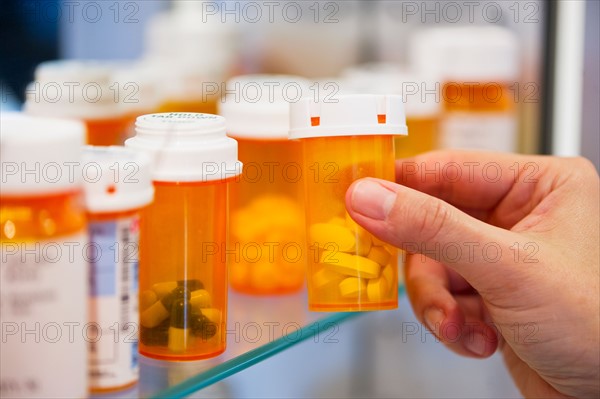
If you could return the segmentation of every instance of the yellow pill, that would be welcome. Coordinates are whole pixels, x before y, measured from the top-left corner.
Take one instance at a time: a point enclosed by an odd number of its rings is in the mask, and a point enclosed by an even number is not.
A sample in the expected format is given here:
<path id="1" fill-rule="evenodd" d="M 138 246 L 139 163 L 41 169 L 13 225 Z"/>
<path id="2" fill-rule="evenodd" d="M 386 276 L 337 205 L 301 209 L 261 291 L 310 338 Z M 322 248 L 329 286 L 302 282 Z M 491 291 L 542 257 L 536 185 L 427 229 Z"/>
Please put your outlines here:
<path id="1" fill-rule="evenodd" d="M 317 244 L 321 248 L 327 248 L 333 245 L 336 250 L 345 252 L 354 251 L 356 240 L 354 234 L 346 227 L 338 225 L 326 223 L 315 223 L 310 228 L 310 240 L 309 245 Z"/>
<path id="2" fill-rule="evenodd" d="M 372 241 L 371 234 L 353 220 L 347 212 L 346 215 L 346 223 L 348 227 L 355 237 L 355 247 L 353 248 L 353 252 L 361 256 L 366 256 L 369 252 L 372 246 Z"/>
<path id="3" fill-rule="evenodd" d="M 140 293 L 139 302 L 139 310 L 142 312 L 147 309 L 152 305 L 158 300 L 158 297 L 156 293 L 152 290 L 144 290 L 144 291 Z"/>
<path id="4" fill-rule="evenodd" d="M 179 353 L 183 352 L 188 348 L 189 344 L 189 329 L 170 327 L 168 331 L 168 347 L 171 352 Z"/>
<path id="5" fill-rule="evenodd" d="M 386 266 L 389 261 L 391 257 L 391 254 L 383 247 L 377 246 L 373 246 L 370 251 L 368 255 L 368 258 L 376 262 L 382 266 Z"/>
<path id="6" fill-rule="evenodd" d="M 166 308 L 162 301 L 156 301 L 156 302 L 140 314 L 140 322 L 143 327 L 149 328 L 153 328 L 157 326 L 163 322 L 169 316 L 170 312 Z"/>
<path id="7" fill-rule="evenodd" d="M 370 279 L 379 277 L 381 266 L 377 263 L 367 258 L 342 252 L 324 251 L 321 256 L 321 263 L 326 264 L 329 270 L 335 272 L 345 275 Z"/>
<path id="8" fill-rule="evenodd" d="M 312 276 L 313 286 L 317 289 L 321 289 L 325 288 L 331 284 L 335 283 L 339 283 L 344 276 L 330 270 L 326 268 L 322 268 Z"/>
<path id="9" fill-rule="evenodd" d="M 211 303 L 211 297 L 208 291 L 204 289 L 199 289 L 201 290 L 196 290 L 191 292 L 190 297 L 190 302 L 193 312 L 198 313 L 200 309 L 210 307 Z"/>
<path id="10" fill-rule="evenodd" d="M 395 280 L 394 270 L 392 265 L 386 265 L 381 274 L 388 284 L 388 287 L 391 289 L 394 285 L 395 287 L 394 278 Z"/>
<path id="11" fill-rule="evenodd" d="M 278 284 L 277 272 L 273 264 L 266 262 L 258 262 L 253 265 L 251 273 L 252 286 L 260 290 L 272 290 L 276 288 Z"/>
<path id="12" fill-rule="evenodd" d="M 384 300 L 389 290 L 389 285 L 385 278 L 381 277 L 380 278 L 374 279 L 369 280 L 367 284 L 367 294 L 370 301 L 379 302 Z"/>
<path id="13" fill-rule="evenodd" d="M 339 283 L 339 287 L 340 295 L 345 298 L 356 298 L 363 292 L 367 289 L 367 285 L 364 279 L 352 277 L 345 279 Z"/>
<path id="14" fill-rule="evenodd" d="M 377 246 L 381 246 L 390 245 L 385 242 L 379 239 L 376 236 L 372 236 L 373 245 Z"/>
<path id="15" fill-rule="evenodd" d="M 157 283 L 152 285 L 152 289 L 156 294 L 158 297 L 158 299 L 161 299 L 170 292 L 177 287 L 177 282 L 175 281 L 170 281 L 172 282 L 167 282 Z"/>

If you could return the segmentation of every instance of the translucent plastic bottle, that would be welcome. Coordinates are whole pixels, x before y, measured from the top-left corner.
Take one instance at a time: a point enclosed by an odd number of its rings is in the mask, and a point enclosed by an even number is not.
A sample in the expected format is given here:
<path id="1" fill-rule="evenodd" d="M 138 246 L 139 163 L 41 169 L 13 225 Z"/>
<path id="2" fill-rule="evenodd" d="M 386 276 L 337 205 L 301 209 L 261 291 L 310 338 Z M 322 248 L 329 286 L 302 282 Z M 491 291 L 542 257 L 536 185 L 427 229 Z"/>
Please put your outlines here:
<path id="1" fill-rule="evenodd" d="M 90 264 L 90 321 L 96 324 L 100 330 L 99 338 L 90 341 L 90 390 L 97 393 L 125 389 L 135 384 L 139 377 L 138 354 L 138 276 L 140 215 L 142 209 L 152 201 L 153 189 L 150 173 L 150 159 L 144 154 L 117 146 L 111 147 L 86 147 L 83 156 L 84 183 L 89 237 L 92 250 L 88 256 Z"/>
<path id="2" fill-rule="evenodd" d="M 236 63 L 238 40 L 236 30 L 238 24 L 222 22 L 221 13 L 212 13 L 211 10 L 226 6 L 210 1 L 171 1 L 171 8 L 158 14 L 148 22 L 146 34 L 146 49 L 143 62 L 151 64 L 168 77 L 162 80 L 160 86 L 163 98 L 158 112 L 188 112 L 216 114 L 217 102 L 221 96 L 221 89 L 236 67 Z"/>
<path id="3" fill-rule="evenodd" d="M 229 257 L 230 284 L 236 290 L 244 293 L 264 295 L 296 292 L 304 285 L 306 264 L 305 251 L 305 241 L 300 142 L 288 140 L 289 122 L 289 100 L 308 92 L 308 83 L 299 77 L 276 75 L 248 75 L 231 79 L 227 85 L 228 95 L 220 107 L 220 114 L 226 118 L 228 135 L 238 141 L 240 159 L 245 166 L 241 179 L 231 185 L 230 208 L 231 212 L 230 247 L 239 255 Z"/>
<path id="4" fill-rule="evenodd" d="M 303 99 L 291 105 L 290 128 L 290 138 L 301 141 L 303 148 L 303 168 L 305 175 L 306 218 L 308 235 L 308 281 L 309 309 L 315 311 L 358 311 L 392 309 L 397 307 L 397 252 L 393 247 L 383 243 L 354 222 L 345 209 L 345 194 L 352 182 L 362 177 L 374 177 L 394 181 L 394 135 L 407 133 L 401 96 L 349 95 L 338 97 L 337 102 L 314 103 L 309 99 Z"/>
<path id="5" fill-rule="evenodd" d="M 112 70 L 109 65 L 91 61 L 70 61 L 51 61 L 40 64 L 35 71 L 35 80 L 28 85 L 26 92 L 26 102 L 24 108 L 26 113 L 36 116 L 56 117 L 82 120 L 85 124 L 87 131 L 87 144 L 104 146 L 113 145 L 122 145 L 125 139 L 129 120 L 127 113 L 120 105 L 126 96 L 124 89 L 120 87 L 118 82 L 113 82 L 111 76 Z"/>
<path id="6" fill-rule="evenodd" d="M 509 152 L 516 151 L 519 145 L 517 113 L 515 94 L 512 89 L 518 87 L 519 71 L 518 40 L 508 28 L 468 26 L 469 27 L 445 27 L 426 30 L 414 37 L 411 43 L 411 58 L 415 69 L 438 77 L 440 81 L 440 100 L 444 111 L 440 125 L 440 145 L 445 148 L 467 148 Z"/>
<path id="7" fill-rule="evenodd" d="M 241 174 L 241 165 L 237 159 L 237 142 L 225 135 L 225 119 L 216 115 L 185 113 L 165 113 L 141 116 L 136 121 L 137 136 L 126 141 L 126 146 L 147 152 L 153 161 L 154 202 L 142 212 L 140 236 L 140 316 L 140 353 L 148 357 L 171 360 L 194 360 L 216 356 L 224 351 L 226 343 L 227 291 L 226 251 L 228 218 L 228 185 Z"/>
<path id="8" fill-rule="evenodd" d="M 87 367 L 87 343 L 84 337 L 94 337 L 87 324 L 88 269 L 84 257 L 84 248 L 87 242 L 81 183 L 81 151 L 86 128 L 77 122 L 20 115 L 1 115 L 0 120 L 0 163 L 2 174 L 0 201 L 0 296 L 0 321 L 3 331 L 0 346 L 1 396 L 19 398 L 86 397 L 88 390 Z"/>
<path id="9" fill-rule="evenodd" d="M 409 157 L 438 148 L 439 144 L 439 124 L 442 108 L 439 96 L 439 85 L 435 80 L 416 73 L 405 70 L 393 64 L 373 63 L 350 68 L 343 72 L 344 82 L 348 89 L 360 94 L 389 94 L 402 95 L 405 105 L 406 123 L 411 135 L 401 135 L 396 137 L 395 150 L 396 158 L 402 158 Z"/>

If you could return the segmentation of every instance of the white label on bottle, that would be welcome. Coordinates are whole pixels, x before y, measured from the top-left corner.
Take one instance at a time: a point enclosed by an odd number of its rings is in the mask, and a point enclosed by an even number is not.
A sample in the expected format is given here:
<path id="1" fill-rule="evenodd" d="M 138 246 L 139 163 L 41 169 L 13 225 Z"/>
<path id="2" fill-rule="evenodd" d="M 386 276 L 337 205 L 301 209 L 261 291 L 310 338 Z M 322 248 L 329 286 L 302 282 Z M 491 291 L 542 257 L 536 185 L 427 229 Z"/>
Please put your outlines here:
<path id="1" fill-rule="evenodd" d="M 110 221 L 89 223 L 90 244 L 95 248 L 90 259 L 91 320 L 97 328 L 97 338 L 90 343 L 90 382 L 92 388 L 101 389 L 121 387 L 135 382 L 138 378 L 138 263 L 139 220 L 137 216 Z"/>
<path id="2" fill-rule="evenodd" d="M 517 149 L 517 126 L 515 114 L 509 113 L 465 113 L 453 112 L 445 115 L 441 123 L 440 130 L 440 143 L 442 148 L 452 148 L 486 150 L 504 152 L 515 152 Z"/>
<path id="3" fill-rule="evenodd" d="M 87 359 L 88 271 L 84 255 L 87 237 L 84 233 L 75 236 L 46 241 L 32 242 L 2 242 L 0 249 L 0 322 L 1 326 L 0 357 L 0 397 L 21 398 L 85 398 L 88 392 Z"/>

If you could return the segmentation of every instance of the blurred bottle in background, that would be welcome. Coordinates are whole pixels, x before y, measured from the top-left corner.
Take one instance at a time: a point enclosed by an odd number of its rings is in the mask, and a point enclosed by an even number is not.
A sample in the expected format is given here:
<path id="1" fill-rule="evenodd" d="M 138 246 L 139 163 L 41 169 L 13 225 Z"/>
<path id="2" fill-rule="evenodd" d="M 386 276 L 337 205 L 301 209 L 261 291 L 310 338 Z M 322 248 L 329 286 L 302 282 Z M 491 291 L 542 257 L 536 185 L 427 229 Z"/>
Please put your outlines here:
<path id="1" fill-rule="evenodd" d="M 232 75 L 237 66 L 237 23 L 223 23 L 219 14 L 213 14 L 207 11 L 218 5 L 214 2 L 196 1 L 174 1 L 170 10 L 158 13 L 149 22 L 146 33 L 145 53 L 142 62 L 146 65 L 150 65 L 163 76 L 160 82 L 162 101 L 158 112 L 179 112 L 216 113 L 216 103 L 227 78 Z"/>
<path id="2" fill-rule="evenodd" d="M 441 86 L 441 101 L 444 112 L 440 128 L 440 145 L 445 148 L 464 148 L 512 152 L 518 149 L 517 100 L 512 89 L 518 81 L 520 69 L 517 37 L 509 29 L 494 26 L 465 26 L 463 27 L 438 27 L 424 30 L 413 36 L 410 45 L 410 59 L 414 69 L 431 76 L 438 76 Z"/>

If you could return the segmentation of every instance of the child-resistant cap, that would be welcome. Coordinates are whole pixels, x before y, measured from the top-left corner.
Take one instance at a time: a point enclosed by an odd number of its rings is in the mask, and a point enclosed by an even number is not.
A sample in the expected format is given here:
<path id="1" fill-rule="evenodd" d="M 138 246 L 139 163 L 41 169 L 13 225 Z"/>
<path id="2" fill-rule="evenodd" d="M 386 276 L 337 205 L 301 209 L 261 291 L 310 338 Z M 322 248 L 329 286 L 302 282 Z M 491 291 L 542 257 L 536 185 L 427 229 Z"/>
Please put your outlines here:
<path id="1" fill-rule="evenodd" d="M 317 137 L 368 135 L 407 135 L 407 128 L 402 97 L 397 95 L 360 95 L 345 95 L 337 97 L 335 102 L 315 102 L 310 98 L 304 98 L 297 102 L 290 105 L 290 132 L 289 137 L 293 139 Z"/>
<path id="2" fill-rule="evenodd" d="M 242 164 L 238 160 L 237 141 L 226 136 L 225 127 L 225 118 L 216 115 L 196 113 L 160 113 L 140 116 L 136 121 L 136 136 L 126 141 L 125 146 L 147 152 L 150 156 L 152 164 L 152 177 L 153 181 L 176 182 L 204 182 L 228 179 L 241 174 Z"/>
<path id="3" fill-rule="evenodd" d="M 92 213 L 103 213 L 127 211 L 143 207 L 152 202 L 154 191 L 151 176 L 150 158 L 144 153 L 119 146 L 102 147 L 86 146 L 83 153 L 83 164 L 82 168 L 84 184 L 86 209 Z"/>
<path id="4" fill-rule="evenodd" d="M 85 127 L 81 122 L 61 119 L 34 117 L 19 113 L 5 113 L 0 116 L 0 161 L 2 174 L 1 179 L 1 192 L 2 196 L 17 195 L 44 195 L 76 190 L 80 188 L 82 175 L 80 166 L 82 149 L 85 138 Z"/>
<path id="5" fill-rule="evenodd" d="M 301 77 L 286 75 L 268 75 L 247 75 L 235 77 L 229 80 L 226 85 L 226 95 L 219 104 L 219 114 L 227 119 L 227 132 L 230 136 L 261 139 L 287 139 L 289 130 L 289 104 L 309 95 L 309 82 Z"/>

